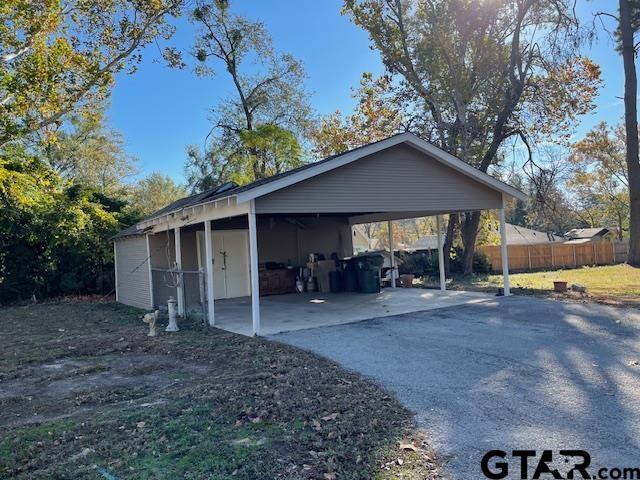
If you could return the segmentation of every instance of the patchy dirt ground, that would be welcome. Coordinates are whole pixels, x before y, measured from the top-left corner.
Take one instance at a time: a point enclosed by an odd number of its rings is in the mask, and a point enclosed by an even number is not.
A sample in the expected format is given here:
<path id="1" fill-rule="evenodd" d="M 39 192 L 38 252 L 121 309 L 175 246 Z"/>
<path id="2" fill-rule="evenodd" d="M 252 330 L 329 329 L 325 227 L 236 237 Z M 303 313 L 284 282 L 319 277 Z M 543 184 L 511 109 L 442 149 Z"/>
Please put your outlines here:
<path id="1" fill-rule="evenodd" d="M 421 432 L 414 431 L 412 416 L 392 396 L 356 374 L 346 372 L 333 363 L 297 349 L 261 339 L 251 339 L 194 324 L 181 325 L 181 333 L 150 338 L 139 319 L 140 311 L 108 303 L 75 303 L 1 308 L 0 350 L 0 478 L 158 478 L 333 479 L 398 478 L 419 479 L 440 478 L 438 462 Z"/>

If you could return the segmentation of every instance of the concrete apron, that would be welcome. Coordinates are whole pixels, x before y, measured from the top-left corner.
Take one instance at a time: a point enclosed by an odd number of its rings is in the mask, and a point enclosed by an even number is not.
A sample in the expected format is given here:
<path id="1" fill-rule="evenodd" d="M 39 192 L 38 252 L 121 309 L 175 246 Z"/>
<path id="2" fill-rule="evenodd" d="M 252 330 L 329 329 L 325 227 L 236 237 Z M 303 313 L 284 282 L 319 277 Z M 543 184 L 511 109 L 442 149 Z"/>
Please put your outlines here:
<path id="1" fill-rule="evenodd" d="M 475 303 L 495 299 L 495 295 L 487 293 L 459 291 L 445 291 L 413 288 L 409 289 L 397 288 L 385 288 L 378 294 L 344 293 L 308 293 L 267 296 L 260 298 L 261 324 L 261 335 L 266 336 L 283 332 L 356 322 L 368 319 Z M 249 297 L 217 300 L 215 304 L 215 327 L 248 336 L 252 334 L 251 323 L 251 301 Z"/>

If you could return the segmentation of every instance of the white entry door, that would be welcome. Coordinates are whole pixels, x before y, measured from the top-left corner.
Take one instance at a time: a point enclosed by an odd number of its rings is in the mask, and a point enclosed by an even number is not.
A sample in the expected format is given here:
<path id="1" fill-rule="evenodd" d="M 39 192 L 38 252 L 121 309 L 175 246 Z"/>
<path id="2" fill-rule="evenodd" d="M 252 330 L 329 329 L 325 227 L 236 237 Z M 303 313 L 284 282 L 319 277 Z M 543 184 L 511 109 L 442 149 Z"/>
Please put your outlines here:
<path id="1" fill-rule="evenodd" d="M 213 231 L 212 236 L 214 264 L 213 274 L 214 278 L 214 298 L 219 299 L 249 296 L 250 288 L 248 236 L 248 230 L 226 230 L 224 231 Z M 204 231 L 198 231 L 198 258 L 201 269 L 205 264 Z"/>

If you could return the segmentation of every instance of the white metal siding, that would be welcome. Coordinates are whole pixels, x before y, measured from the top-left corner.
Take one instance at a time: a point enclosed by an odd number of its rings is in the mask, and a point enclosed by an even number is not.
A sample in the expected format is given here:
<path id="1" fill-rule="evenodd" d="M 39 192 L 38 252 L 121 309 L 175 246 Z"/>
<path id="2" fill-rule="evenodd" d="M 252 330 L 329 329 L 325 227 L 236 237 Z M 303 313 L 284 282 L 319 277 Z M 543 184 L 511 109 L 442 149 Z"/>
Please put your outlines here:
<path id="1" fill-rule="evenodd" d="M 149 261 L 147 251 L 147 244 L 145 236 L 123 238 L 115 242 L 116 265 L 116 279 L 118 295 L 118 301 L 124 304 L 145 309 L 151 309 L 149 269 Z"/>
<path id="2" fill-rule="evenodd" d="M 501 193 L 445 165 L 410 146 L 402 144 L 368 156 L 349 164 L 256 199 L 256 212 L 261 213 L 331 212 L 413 212 L 417 211 L 448 212 L 501 208 Z"/>

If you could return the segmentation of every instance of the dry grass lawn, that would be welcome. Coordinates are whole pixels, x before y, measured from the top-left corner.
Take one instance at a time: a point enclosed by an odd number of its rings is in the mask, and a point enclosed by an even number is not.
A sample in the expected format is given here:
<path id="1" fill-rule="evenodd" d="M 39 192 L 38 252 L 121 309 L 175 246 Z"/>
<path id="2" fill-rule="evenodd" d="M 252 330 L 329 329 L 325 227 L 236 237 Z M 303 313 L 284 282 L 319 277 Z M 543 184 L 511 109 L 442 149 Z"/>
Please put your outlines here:
<path id="1" fill-rule="evenodd" d="M 510 278 L 512 287 L 517 294 L 519 289 L 523 290 L 519 293 L 552 294 L 554 281 L 567 281 L 570 285 L 575 283 L 584 285 L 592 299 L 610 302 L 636 303 L 640 301 L 640 268 L 635 268 L 625 264 L 620 265 L 588 267 L 573 269 L 511 274 Z M 470 278 L 454 278 L 454 287 L 487 290 L 495 290 L 502 285 L 502 275 L 476 275 Z"/>
<path id="2" fill-rule="evenodd" d="M 423 437 L 414 430 L 412 416 L 391 395 L 359 376 L 315 355 L 260 338 L 252 339 L 195 324 L 182 323 L 180 333 L 148 337 L 137 310 L 110 303 L 65 303 L 1 308 L 0 365 L 0 478 L 177 479 L 385 479 L 390 478 L 421 479 L 439 478 L 439 467 Z"/>

